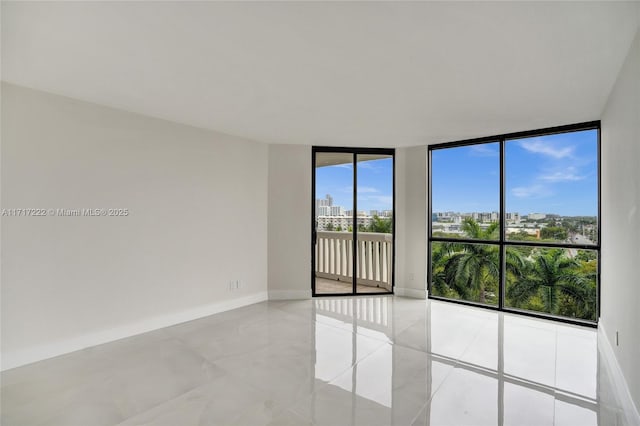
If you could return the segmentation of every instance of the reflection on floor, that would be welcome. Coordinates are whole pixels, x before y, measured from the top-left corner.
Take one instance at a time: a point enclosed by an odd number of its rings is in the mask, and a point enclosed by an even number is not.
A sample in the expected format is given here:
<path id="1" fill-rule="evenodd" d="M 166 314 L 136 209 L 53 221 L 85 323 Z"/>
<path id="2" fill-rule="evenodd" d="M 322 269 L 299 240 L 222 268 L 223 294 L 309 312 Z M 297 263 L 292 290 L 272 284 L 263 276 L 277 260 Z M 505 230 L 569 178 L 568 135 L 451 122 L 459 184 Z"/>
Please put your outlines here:
<path id="1" fill-rule="evenodd" d="M 265 302 L 48 360 L 2 373 L 2 425 L 202 425 L 225 424 L 262 425 L 540 425 L 626 425 L 604 364 L 600 362 L 595 330 L 440 302 L 385 296 L 354 298 L 320 298 L 312 300 Z"/>
<path id="2" fill-rule="evenodd" d="M 316 292 L 318 294 L 338 294 L 353 293 L 352 283 L 349 282 L 333 280 L 324 278 L 317 277 L 315 278 Z M 357 293 L 388 293 L 389 291 L 384 288 L 357 284 Z"/>

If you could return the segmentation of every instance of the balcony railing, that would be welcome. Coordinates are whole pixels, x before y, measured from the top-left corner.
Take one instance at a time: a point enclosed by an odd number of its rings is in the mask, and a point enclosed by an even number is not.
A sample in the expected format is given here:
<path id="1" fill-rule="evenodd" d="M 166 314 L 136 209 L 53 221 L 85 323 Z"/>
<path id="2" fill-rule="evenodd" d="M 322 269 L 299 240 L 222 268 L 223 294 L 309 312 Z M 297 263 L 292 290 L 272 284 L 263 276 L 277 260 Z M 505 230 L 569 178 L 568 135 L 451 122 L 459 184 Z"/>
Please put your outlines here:
<path id="1" fill-rule="evenodd" d="M 392 267 L 393 239 L 392 234 L 361 232 L 357 232 L 357 251 L 356 280 L 357 284 L 384 288 L 391 291 L 392 283 Z M 351 232 L 318 231 L 315 249 L 315 276 L 340 281 L 352 282 L 353 268 L 353 236 Z"/>

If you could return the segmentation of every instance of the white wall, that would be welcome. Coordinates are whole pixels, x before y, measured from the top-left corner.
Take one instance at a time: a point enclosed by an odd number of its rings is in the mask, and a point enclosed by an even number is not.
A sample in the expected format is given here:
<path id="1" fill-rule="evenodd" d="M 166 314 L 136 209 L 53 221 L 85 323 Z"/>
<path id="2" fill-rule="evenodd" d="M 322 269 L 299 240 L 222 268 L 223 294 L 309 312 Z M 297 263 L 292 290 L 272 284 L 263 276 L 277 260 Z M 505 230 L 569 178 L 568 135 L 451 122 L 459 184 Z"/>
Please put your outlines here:
<path id="1" fill-rule="evenodd" d="M 601 320 L 625 378 L 636 407 L 640 406 L 640 271 L 640 178 L 640 33 L 638 31 L 625 63 L 610 96 L 602 117 L 602 178 L 602 221 Z M 619 346 L 615 345 L 615 331 L 619 331 Z"/>
<path id="2" fill-rule="evenodd" d="M 396 150 L 396 273 L 395 278 L 396 294 L 404 296 L 426 298 L 427 274 L 426 256 L 427 242 L 426 220 L 427 216 L 427 147 L 421 147 L 401 148 Z"/>
<path id="3" fill-rule="evenodd" d="M 269 297 L 273 299 L 298 299 L 311 297 L 311 175 L 311 147 L 296 145 L 269 145 L 269 189 L 268 212 L 268 279 Z"/>
<path id="4" fill-rule="evenodd" d="M 2 84 L 2 208 L 129 208 L 128 217 L 2 217 L 2 369 L 88 346 L 265 299 L 267 288 L 267 145 L 261 144 L 10 85 Z M 228 290 L 228 280 L 241 280 L 242 289 L 232 292 Z"/>

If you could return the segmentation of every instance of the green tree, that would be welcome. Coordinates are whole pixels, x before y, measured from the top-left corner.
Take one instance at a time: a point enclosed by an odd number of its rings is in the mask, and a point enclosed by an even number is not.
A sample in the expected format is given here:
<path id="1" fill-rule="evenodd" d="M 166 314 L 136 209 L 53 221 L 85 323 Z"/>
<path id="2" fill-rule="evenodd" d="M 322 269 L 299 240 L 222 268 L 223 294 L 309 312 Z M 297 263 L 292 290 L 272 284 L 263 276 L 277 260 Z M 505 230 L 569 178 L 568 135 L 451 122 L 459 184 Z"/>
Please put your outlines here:
<path id="1" fill-rule="evenodd" d="M 371 223 L 368 228 L 368 232 L 381 233 L 392 233 L 392 222 L 391 218 L 382 218 L 376 215 L 374 215 Z"/>
<path id="2" fill-rule="evenodd" d="M 432 272 L 432 291 L 439 296 L 476 301 L 483 303 L 497 303 L 497 294 L 500 266 L 500 258 L 499 249 L 497 245 L 445 242 L 432 244 L 431 262 Z M 465 238 L 483 240 L 498 240 L 499 223 L 493 223 L 485 229 L 472 219 L 468 218 L 462 223 L 462 229 L 465 234 Z M 524 258 L 519 251 L 507 251 L 505 260 L 506 264 L 507 278 L 513 280 L 521 278 L 525 263 Z"/>
<path id="3" fill-rule="evenodd" d="M 581 262 L 568 256 L 565 249 L 546 249 L 544 253 L 535 253 L 526 271 L 507 288 L 507 299 L 510 306 L 528 308 L 527 304 L 536 297 L 541 298 L 543 310 L 549 313 L 577 317 L 585 319 L 595 319 L 595 273 L 590 273 L 580 270 Z"/>
<path id="4" fill-rule="evenodd" d="M 597 260 L 593 260 L 583 261 L 579 260 L 580 254 L 585 251 L 580 250 L 575 258 L 578 264 L 574 271 L 576 278 L 565 291 L 563 291 L 559 298 L 558 314 L 566 316 L 592 320 L 596 320 L 596 306 L 597 290 L 596 286 L 597 274 Z"/>
<path id="5" fill-rule="evenodd" d="M 435 295 L 445 297 L 456 299 L 460 299 L 460 294 L 448 284 L 446 270 L 447 265 L 451 255 L 456 252 L 454 251 L 455 244 L 446 242 L 432 242 L 431 263 L 431 279 L 432 285 L 431 290 Z"/>
<path id="6" fill-rule="evenodd" d="M 593 250 L 580 250 L 575 257 L 576 260 L 583 262 L 589 262 L 597 259 L 597 252 Z"/>
<path id="7" fill-rule="evenodd" d="M 328 231 L 333 231 L 334 229 L 334 227 L 332 223 L 328 223 L 325 227 L 325 230 Z"/>
<path id="8" fill-rule="evenodd" d="M 493 292 L 490 302 L 494 302 L 500 271 L 499 262 L 499 251 L 497 246 L 482 244 L 452 244 L 448 249 L 452 252 L 447 257 L 444 269 L 445 279 L 448 284 L 452 288 L 465 299 L 486 303 L 488 292 Z M 467 238 L 474 239 L 492 240 L 497 238 L 499 226 L 495 221 L 484 230 L 480 226 L 474 219 L 466 218 L 461 226 Z"/>
<path id="9" fill-rule="evenodd" d="M 568 236 L 567 230 L 561 227 L 552 226 L 548 226 L 541 229 L 540 234 L 541 238 L 544 239 L 562 240 L 566 240 Z"/>

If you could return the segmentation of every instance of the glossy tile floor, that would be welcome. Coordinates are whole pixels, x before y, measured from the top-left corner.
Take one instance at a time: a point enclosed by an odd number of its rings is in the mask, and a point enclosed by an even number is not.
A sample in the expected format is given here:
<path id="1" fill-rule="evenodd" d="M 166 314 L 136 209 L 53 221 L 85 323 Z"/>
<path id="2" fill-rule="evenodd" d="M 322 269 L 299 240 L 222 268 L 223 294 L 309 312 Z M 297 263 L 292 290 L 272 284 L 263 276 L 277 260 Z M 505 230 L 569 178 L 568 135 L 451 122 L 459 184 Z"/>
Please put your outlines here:
<path id="1" fill-rule="evenodd" d="M 624 425 L 622 413 L 615 405 L 607 373 L 598 358 L 597 331 L 442 302 L 374 296 L 370 297 L 265 302 L 4 372 L 1 377 L 1 425 L 158 425 L 177 426 L 200 425 L 511 425 Z"/>

